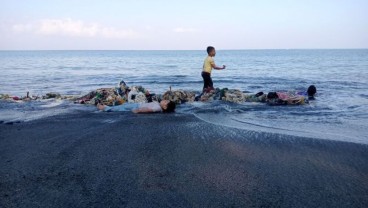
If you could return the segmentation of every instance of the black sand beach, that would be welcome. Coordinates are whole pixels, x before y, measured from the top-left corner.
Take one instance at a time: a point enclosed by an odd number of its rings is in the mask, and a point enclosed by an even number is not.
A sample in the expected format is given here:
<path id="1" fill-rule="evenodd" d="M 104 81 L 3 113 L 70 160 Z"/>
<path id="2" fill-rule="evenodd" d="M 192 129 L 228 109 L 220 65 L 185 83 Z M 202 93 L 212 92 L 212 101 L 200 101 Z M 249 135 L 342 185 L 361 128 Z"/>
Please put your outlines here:
<path id="1" fill-rule="evenodd" d="M 102 113 L 81 112 L 71 115 L 62 115 L 29 122 L 10 124 L 0 124 L 0 207 L 197 207 L 368 207 L 368 145 L 272 135 L 262 138 L 254 138 L 248 131 L 212 125 L 199 120 L 193 116 L 180 114 L 166 115 L 135 115 L 128 113 Z"/>

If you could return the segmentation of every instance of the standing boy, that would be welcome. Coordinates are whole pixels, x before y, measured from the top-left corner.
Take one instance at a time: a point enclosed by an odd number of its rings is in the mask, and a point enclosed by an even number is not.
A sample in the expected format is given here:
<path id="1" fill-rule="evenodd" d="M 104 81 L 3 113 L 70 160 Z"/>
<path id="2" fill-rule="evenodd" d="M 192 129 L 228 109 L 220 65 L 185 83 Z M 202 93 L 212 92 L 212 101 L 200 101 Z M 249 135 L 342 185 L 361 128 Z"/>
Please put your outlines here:
<path id="1" fill-rule="evenodd" d="M 204 61 L 202 75 L 204 82 L 203 92 L 208 92 L 212 90 L 214 90 L 213 83 L 211 76 L 212 69 L 221 70 L 225 69 L 226 67 L 224 64 L 222 67 L 216 66 L 213 58 L 216 54 L 216 51 L 214 47 L 210 46 L 206 48 L 208 49 L 207 50 L 208 55 L 207 57 Z"/>

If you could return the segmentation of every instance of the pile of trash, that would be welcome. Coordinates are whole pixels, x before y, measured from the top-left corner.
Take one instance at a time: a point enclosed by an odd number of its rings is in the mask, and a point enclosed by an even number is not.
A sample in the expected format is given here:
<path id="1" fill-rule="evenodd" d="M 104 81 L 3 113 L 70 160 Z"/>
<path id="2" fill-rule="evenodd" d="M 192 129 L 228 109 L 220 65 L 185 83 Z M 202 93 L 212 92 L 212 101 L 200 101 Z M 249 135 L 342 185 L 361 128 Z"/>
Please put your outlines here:
<path id="1" fill-rule="evenodd" d="M 117 87 L 109 88 L 101 88 L 93 91 L 81 97 L 69 96 L 63 96 L 58 93 L 48 93 L 43 96 L 30 96 L 28 92 L 25 97 L 11 96 L 7 94 L 0 94 L 0 100 L 23 101 L 28 101 L 46 99 L 61 99 L 74 101 L 74 103 L 96 105 L 100 103 L 109 106 L 121 105 L 125 103 L 144 103 L 156 101 L 159 102 L 162 100 L 169 100 L 179 104 L 198 101 L 205 102 L 210 102 L 216 100 L 220 100 L 238 104 L 246 102 L 264 102 L 273 105 L 294 105 L 305 104 L 307 101 L 305 97 L 295 92 L 289 92 L 285 93 L 279 92 L 271 92 L 266 95 L 262 92 L 255 94 L 248 94 L 239 90 L 225 88 L 221 89 L 217 88 L 212 90 L 206 91 L 196 96 L 196 92 L 192 91 L 178 90 L 171 90 L 171 88 L 162 95 L 151 94 L 147 89 L 141 86 L 135 86 L 129 87 L 124 81 L 120 81 Z"/>
<path id="2" fill-rule="evenodd" d="M 79 98 L 74 101 L 75 103 L 84 104 L 88 104 L 97 105 L 98 103 L 103 104 L 109 106 L 119 105 L 123 104 L 127 102 L 132 103 L 143 103 L 155 101 L 159 101 L 155 94 L 151 94 L 148 90 L 141 86 L 136 86 L 128 87 L 124 81 L 121 81 L 118 86 L 119 87 L 113 88 L 104 88 L 98 89 L 87 94 Z"/>
<path id="3" fill-rule="evenodd" d="M 177 104 L 182 104 L 188 102 L 194 102 L 195 100 L 195 92 L 191 91 L 178 90 L 174 91 L 170 90 L 166 92 L 161 96 L 160 96 L 162 100 L 169 100 L 174 102 Z"/>
<path id="4" fill-rule="evenodd" d="M 217 89 L 209 91 L 196 96 L 196 93 L 193 91 L 189 91 L 179 90 L 173 91 L 169 90 L 163 94 L 162 99 L 167 100 L 173 101 L 178 104 L 182 104 L 182 103 L 198 101 L 205 102 L 210 102 L 216 100 L 220 100 L 228 102 L 237 103 L 241 103 L 246 102 L 248 97 L 250 98 L 252 96 L 247 95 L 241 91 L 240 90 L 224 88 L 224 89 L 215 88 Z M 254 101 L 256 100 L 255 98 Z"/>
<path id="5" fill-rule="evenodd" d="M 207 102 L 215 100 L 220 100 L 228 102 L 237 103 L 239 104 L 245 102 L 249 101 L 254 102 L 261 102 L 261 100 L 251 99 L 254 95 L 248 95 L 243 92 L 239 90 L 233 89 L 224 88 L 222 89 L 216 88 L 216 89 L 206 92 L 202 93 L 199 97 L 198 95 L 196 99 L 198 101 Z"/>

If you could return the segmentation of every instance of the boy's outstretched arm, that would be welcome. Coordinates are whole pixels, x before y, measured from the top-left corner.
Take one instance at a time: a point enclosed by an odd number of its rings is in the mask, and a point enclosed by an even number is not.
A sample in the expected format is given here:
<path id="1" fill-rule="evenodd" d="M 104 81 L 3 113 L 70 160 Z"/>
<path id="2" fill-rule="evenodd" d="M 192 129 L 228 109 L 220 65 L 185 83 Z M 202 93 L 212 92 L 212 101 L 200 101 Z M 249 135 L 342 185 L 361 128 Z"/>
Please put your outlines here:
<path id="1" fill-rule="evenodd" d="M 221 67 L 217 66 L 213 63 L 212 65 L 211 63 L 212 68 L 218 70 L 222 70 L 226 69 L 226 66 L 224 65 Z"/>

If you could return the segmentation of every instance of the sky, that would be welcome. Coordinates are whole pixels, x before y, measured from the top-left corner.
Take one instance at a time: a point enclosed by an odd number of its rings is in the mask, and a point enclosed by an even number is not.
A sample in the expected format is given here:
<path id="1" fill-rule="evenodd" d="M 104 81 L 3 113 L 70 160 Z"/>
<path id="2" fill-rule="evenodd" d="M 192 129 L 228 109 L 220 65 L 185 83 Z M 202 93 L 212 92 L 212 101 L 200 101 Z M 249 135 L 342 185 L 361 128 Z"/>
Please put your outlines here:
<path id="1" fill-rule="evenodd" d="M 0 50 L 202 50 L 209 45 L 213 45 L 218 49 L 322 49 L 339 48 L 368 48 L 368 0 L 362 0 L 256 0 L 187 0 L 183 1 L 167 0 L 41 0 L 0 0 Z"/>

